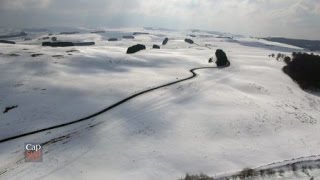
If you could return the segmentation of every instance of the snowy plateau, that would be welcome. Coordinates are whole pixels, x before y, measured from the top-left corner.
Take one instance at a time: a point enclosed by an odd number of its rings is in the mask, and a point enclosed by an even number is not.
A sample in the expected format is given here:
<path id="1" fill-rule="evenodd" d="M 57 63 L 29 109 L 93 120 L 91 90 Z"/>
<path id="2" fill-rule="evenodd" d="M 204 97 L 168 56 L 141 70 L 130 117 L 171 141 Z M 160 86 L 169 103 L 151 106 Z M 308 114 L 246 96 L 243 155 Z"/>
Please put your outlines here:
<path id="1" fill-rule="evenodd" d="M 288 55 L 295 51 L 305 51 L 299 47 L 236 35 L 204 31 L 172 31 L 160 29 L 129 28 L 117 29 L 104 29 L 93 34 L 91 29 L 78 28 L 79 33 L 61 33 L 57 30 L 51 33 L 59 41 L 86 42 L 95 42 L 94 46 L 45 47 L 41 45 L 49 33 L 37 31 L 28 33 L 29 38 L 14 37 L 15 44 L 0 43 L 0 140 L 63 124 L 92 115 L 103 110 L 120 101 L 137 93 L 192 76 L 190 69 L 205 67 L 215 67 L 215 63 L 208 63 L 208 59 L 215 56 L 216 49 L 224 49 L 232 65 L 226 68 L 210 68 L 198 69 L 194 78 L 150 91 L 135 97 L 109 110 L 91 118 L 68 125 L 34 133 L 0 143 L 0 179 L 43 179 L 47 180 L 60 179 L 96 179 L 120 180 L 124 179 L 147 180 L 177 180 L 183 178 L 188 174 L 198 174 L 203 173 L 215 179 L 241 179 L 235 175 L 247 168 L 260 173 L 250 179 L 320 179 L 320 94 L 304 91 L 288 76 L 282 72 L 283 62 L 269 56 L 273 53 L 282 53 Z M 24 144 L 30 142 L 41 143 L 43 150 L 43 161 L 38 163 L 24 162 Z M 126 54 L 127 48 L 136 44 L 145 44 L 147 49 L 133 54 Z M 185 37 L 191 39 L 196 43 L 190 45 L 184 41 Z M 160 45 L 166 36 L 170 39 L 166 45 Z M 140 31 L 132 38 L 121 38 Z M 14 30 L 1 30 L 1 34 L 10 33 Z M 152 49 L 153 44 L 159 45 L 161 49 Z M 13 108 L 3 113 L 8 106 Z"/>

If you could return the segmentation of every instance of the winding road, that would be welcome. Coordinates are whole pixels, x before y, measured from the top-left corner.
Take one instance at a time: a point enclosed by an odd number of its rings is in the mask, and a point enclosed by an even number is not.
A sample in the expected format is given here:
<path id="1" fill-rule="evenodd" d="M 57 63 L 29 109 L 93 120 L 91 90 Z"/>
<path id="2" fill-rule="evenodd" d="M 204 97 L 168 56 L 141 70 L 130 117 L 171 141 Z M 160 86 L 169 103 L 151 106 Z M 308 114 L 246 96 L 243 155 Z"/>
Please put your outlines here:
<path id="1" fill-rule="evenodd" d="M 88 120 L 98 116 L 109 111 L 122 104 L 128 101 L 137 97 L 148 93 L 162 88 L 177 84 L 186 81 L 190 80 L 196 77 L 197 75 L 198 74 L 194 71 L 205 69 L 217 69 L 227 67 L 231 65 L 229 64 L 225 65 L 227 66 L 215 67 L 209 66 L 205 67 L 201 67 L 190 69 L 189 71 L 192 75 L 186 78 L 178 80 L 162 85 L 155 87 L 136 93 L 117 102 L 109 106 L 102 110 L 87 116 L 83 118 L 72 121 L 58 125 L 53 126 L 33 131 L 14 136 L 5 138 L 0 140 L 0 144 L 6 142 L 20 138 L 31 135 L 46 131 L 55 129 L 74 124 Z"/>

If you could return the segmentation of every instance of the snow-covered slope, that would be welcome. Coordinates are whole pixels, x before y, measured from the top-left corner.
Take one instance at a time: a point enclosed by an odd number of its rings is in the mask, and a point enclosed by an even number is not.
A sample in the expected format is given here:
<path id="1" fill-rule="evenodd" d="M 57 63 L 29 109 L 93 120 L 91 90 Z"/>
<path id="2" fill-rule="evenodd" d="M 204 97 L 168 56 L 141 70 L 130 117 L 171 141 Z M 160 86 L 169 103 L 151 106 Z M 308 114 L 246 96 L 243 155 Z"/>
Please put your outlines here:
<path id="1" fill-rule="evenodd" d="M 215 66 L 208 63 L 208 59 L 213 56 L 216 49 L 221 48 L 226 52 L 231 62 L 231 67 L 222 69 L 205 69 L 196 71 L 196 78 L 151 92 L 135 98 L 99 116 L 83 122 L 5 142 L 0 144 L 0 179 L 181 179 L 187 173 L 204 173 L 218 178 L 247 168 L 253 168 L 294 158 L 316 156 L 320 154 L 319 128 L 320 112 L 320 97 L 303 91 L 287 76 L 281 70 L 283 63 L 269 57 L 271 53 L 281 52 L 287 54 L 301 49 L 286 45 L 245 38 L 230 39 L 199 32 L 192 39 L 198 44 L 192 45 L 183 42 L 190 32 L 183 32 L 154 30 L 148 35 L 137 35 L 135 39 L 122 39 L 116 42 L 105 41 L 109 35 L 85 33 L 69 35 L 54 35 L 60 40 L 85 41 L 96 41 L 96 46 L 55 48 L 40 46 L 43 35 L 29 41 L 19 41 L 16 45 L 0 44 L 0 109 L 10 106 L 19 105 L 16 109 L 0 114 L 0 139 L 75 120 L 97 112 L 135 93 L 190 76 L 189 68 Z M 25 142 L 45 143 L 45 152 L 42 163 L 25 163 L 23 154 Z M 139 43 L 147 45 L 147 50 L 131 55 L 125 54 L 127 47 Z M 289 171 L 282 176 L 277 174 L 271 178 L 310 178 L 306 173 L 295 174 Z M 169 44 L 158 49 L 151 49 L 153 44 L 161 44 L 165 36 L 170 38 Z M 309 171 L 310 176 L 319 176 L 319 167 Z M 35 58 L 31 54 L 43 54 Z M 122 34 L 128 34 L 128 29 Z"/>

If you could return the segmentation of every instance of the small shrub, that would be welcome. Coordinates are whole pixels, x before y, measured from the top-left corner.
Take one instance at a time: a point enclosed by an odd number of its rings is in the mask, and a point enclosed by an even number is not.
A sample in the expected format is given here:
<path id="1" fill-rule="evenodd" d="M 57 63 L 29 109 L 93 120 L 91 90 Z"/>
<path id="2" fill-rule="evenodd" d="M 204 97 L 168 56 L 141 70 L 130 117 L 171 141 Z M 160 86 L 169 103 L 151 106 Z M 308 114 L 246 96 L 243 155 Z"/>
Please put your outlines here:
<path id="1" fill-rule="evenodd" d="M 274 176 L 276 172 L 272 169 L 268 169 L 267 171 L 267 175 L 270 176 Z"/>
<path id="2" fill-rule="evenodd" d="M 273 53 L 268 56 L 274 58 L 275 56 L 275 54 Z"/>
<path id="3" fill-rule="evenodd" d="M 284 61 L 287 65 L 288 64 L 291 62 L 291 58 L 288 56 L 287 55 L 284 59 Z"/>
<path id="4" fill-rule="evenodd" d="M 260 173 L 260 177 L 261 175 L 262 177 L 266 175 L 266 170 L 261 169 L 259 172 Z"/>
<path id="5" fill-rule="evenodd" d="M 214 178 L 212 177 L 210 177 L 204 174 L 196 175 L 192 175 L 186 174 L 185 178 L 180 180 L 214 180 Z"/>
<path id="6" fill-rule="evenodd" d="M 280 176 L 283 176 L 285 172 L 283 169 L 280 169 L 278 172 Z"/>
<path id="7" fill-rule="evenodd" d="M 253 177 L 258 175 L 258 172 L 252 169 L 246 168 L 247 169 L 243 169 L 239 174 L 240 179 L 244 179 L 249 177 Z"/>
<path id="8" fill-rule="evenodd" d="M 278 53 L 276 59 L 276 60 L 281 61 L 279 60 L 283 60 L 286 58 L 284 57 L 288 57 L 284 54 L 280 53 Z"/>
<path id="9" fill-rule="evenodd" d="M 291 167 L 293 172 L 295 172 L 299 169 L 298 168 L 296 164 L 292 164 Z"/>

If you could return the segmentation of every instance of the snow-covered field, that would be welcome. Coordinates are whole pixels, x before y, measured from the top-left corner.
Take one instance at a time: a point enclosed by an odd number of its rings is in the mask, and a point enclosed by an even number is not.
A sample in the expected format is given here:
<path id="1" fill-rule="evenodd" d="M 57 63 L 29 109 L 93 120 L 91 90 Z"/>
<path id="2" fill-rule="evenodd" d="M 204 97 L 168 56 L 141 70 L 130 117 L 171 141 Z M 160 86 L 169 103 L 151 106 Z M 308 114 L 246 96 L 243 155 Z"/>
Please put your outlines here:
<path id="1" fill-rule="evenodd" d="M 138 35 L 133 39 L 124 39 L 114 42 L 106 41 L 113 33 L 99 34 L 86 33 L 67 35 L 54 35 L 58 40 L 73 41 L 96 41 L 96 46 L 54 48 L 41 46 L 43 33 L 35 34 L 33 40 L 27 41 L 17 38 L 15 45 L 0 44 L 0 110 L 17 105 L 18 107 L 6 113 L 0 112 L 0 140 L 9 137 L 76 120 L 99 111 L 135 93 L 190 76 L 189 69 L 214 65 L 208 63 L 208 59 L 214 56 L 215 50 L 219 48 L 224 49 L 231 62 L 231 66 L 227 68 L 198 70 L 196 78 L 151 92 L 135 98 L 97 117 L 75 124 L 0 143 L 0 179 L 135 179 L 139 180 L 160 179 L 178 179 L 190 174 L 204 173 L 214 177 L 225 177 L 246 168 L 258 168 L 266 165 L 271 167 L 300 160 L 316 160 L 320 158 L 320 96 L 302 91 L 281 69 L 284 64 L 268 56 L 279 52 L 287 54 L 301 49 L 287 45 L 249 38 L 239 37 L 232 39 L 201 31 L 193 33 L 198 37 L 191 38 L 198 44 L 191 45 L 184 42 L 184 38 L 193 32 L 149 30 L 150 35 Z M 294 172 L 289 169 L 283 173 L 276 173 L 268 179 L 301 179 L 320 178 L 320 164 L 313 163 L 311 168 L 305 171 Z M 24 144 L 28 142 L 45 143 L 44 148 L 43 163 L 24 163 Z M 127 47 L 138 43 L 146 44 L 147 49 L 132 55 L 126 55 Z M 170 39 L 167 45 L 157 49 L 150 49 L 154 43 L 160 45 L 166 36 Z M 111 30 L 126 35 L 143 29 Z M 35 57 L 31 54 L 42 54 Z M 274 165 L 267 164 L 278 162 Z"/>

